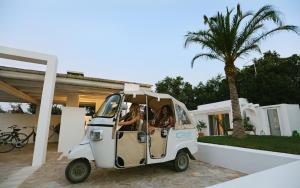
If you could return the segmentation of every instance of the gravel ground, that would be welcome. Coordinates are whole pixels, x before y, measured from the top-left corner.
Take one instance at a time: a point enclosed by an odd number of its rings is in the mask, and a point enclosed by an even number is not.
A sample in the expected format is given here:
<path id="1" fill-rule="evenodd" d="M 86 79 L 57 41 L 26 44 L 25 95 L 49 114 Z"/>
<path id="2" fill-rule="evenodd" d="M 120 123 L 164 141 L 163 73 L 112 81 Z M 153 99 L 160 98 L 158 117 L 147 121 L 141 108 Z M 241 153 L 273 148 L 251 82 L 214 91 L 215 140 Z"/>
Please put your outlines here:
<path id="1" fill-rule="evenodd" d="M 65 168 L 68 163 L 67 159 L 58 160 L 59 155 L 55 152 L 57 147 L 55 144 L 50 144 L 48 149 L 47 162 L 24 181 L 19 187 L 24 188 L 40 187 L 38 188 L 67 187 L 77 188 L 82 187 L 86 188 L 99 187 L 135 187 L 183 187 L 187 188 L 192 187 L 205 187 L 240 177 L 246 174 L 215 166 L 199 161 L 191 161 L 188 170 L 180 173 L 174 172 L 169 164 L 158 164 L 119 170 L 115 169 L 98 169 L 93 166 L 91 174 L 85 182 L 78 184 L 70 184 L 66 179 L 64 174 Z M 30 165 L 33 146 L 30 145 L 23 149 L 14 151 L 8 154 L 0 154 L 0 182 L 6 179 L 17 170 L 26 166 Z"/>

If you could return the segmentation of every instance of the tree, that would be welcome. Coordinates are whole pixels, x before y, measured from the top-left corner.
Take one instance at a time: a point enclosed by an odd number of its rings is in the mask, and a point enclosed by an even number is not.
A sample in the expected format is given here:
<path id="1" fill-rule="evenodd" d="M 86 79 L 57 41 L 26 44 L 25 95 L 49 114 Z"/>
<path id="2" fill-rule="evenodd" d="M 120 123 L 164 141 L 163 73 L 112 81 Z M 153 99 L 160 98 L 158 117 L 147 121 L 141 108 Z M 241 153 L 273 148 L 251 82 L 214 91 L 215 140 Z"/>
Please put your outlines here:
<path id="1" fill-rule="evenodd" d="M 35 114 L 36 112 L 36 105 L 32 103 L 29 103 L 27 109 L 28 112 L 32 114 Z"/>
<path id="2" fill-rule="evenodd" d="M 175 78 L 167 77 L 161 81 L 159 81 L 155 84 L 156 86 L 156 92 L 162 93 L 166 93 L 171 95 L 180 101 L 184 102 L 189 110 L 194 109 L 196 109 L 197 105 L 198 105 L 196 101 L 195 100 L 195 94 L 193 88 L 193 87 L 190 83 L 183 81 L 183 78 L 179 76 L 178 76 Z"/>
<path id="3" fill-rule="evenodd" d="M 218 75 L 209 80 L 204 85 L 201 81 L 195 88 L 189 82 L 185 82 L 182 77 L 178 76 L 175 78 L 167 77 L 160 81 L 156 82 L 156 92 L 162 93 L 166 93 L 171 95 L 180 101 L 186 104 L 187 108 L 190 110 L 195 110 L 198 105 L 216 102 L 229 99 L 227 82 L 222 75 Z"/>
<path id="4" fill-rule="evenodd" d="M 300 104 L 300 55 L 293 55 L 289 57 L 285 58 L 280 58 L 279 53 L 267 51 L 261 58 L 254 60 L 255 65 L 248 66 L 241 70 L 237 74 L 237 84 L 238 90 L 240 95 L 246 98 L 253 103 L 257 103 L 261 105 L 268 105 L 284 103 L 295 104 Z"/>
<path id="5" fill-rule="evenodd" d="M 62 105 L 54 104 L 53 103 L 51 114 L 56 115 L 61 115 L 62 113 L 62 108 L 61 110 Z"/>
<path id="6" fill-rule="evenodd" d="M 245 137 L 245 132 L 242 123 L 241 113 L 238 98 L 238 94 L 236 86 L 236 72 L 235 61 L 253 51 L 260 52 L 259 43 L 267 37 L 279 31 L 291 31 L 299 33 L 298 27 L 291 25 L 284 25 L 279 12 L 269 5 L 264 6 L 255 13 L 249 12 L 242 12 L 238 3 L 234 16 L 233 14 L 234 9 L 227 9 L 225 14 L 219 12 L 214 16 L 209 18 L 204 14 L 204 24 L 208 26 L 208 29 L 195 32 L 188 32 L 186 36 L 185 47 L 189 44 L 192 43 L 200 44 L 203 49 L 207 49 L 209 51 L 197 54 L 192 60 L 192 67 L 195 61 L 195 60 L 201 57 L 218 60 L 224 62 L 225 66 L 224 68 L 229 88 L 231 104 L 232 104 L 233 122 L 234 129 L 233 130 L 233 136 L 239 138 Z M 268 20 L 276 25 L 274 28 L 268 31 L 264 29 Z M 242 23 L 246 23 L 243 26 Z"/>
<path id="7" fill-rule="evenodd" d="M 51 114 L 54 115 L 61 115 L 62 111 L 61 107 L 63 106 L 58 104 L 53 104 L 52 107 Z M 36 108 L 37 106 L 35 104 L 31 103 L 29 103 L 27 109 L 27 111 L 31 113 L 31 114 L 35 114 L 36 112 Z"/>
<path id="8" fill-rule="evenodd" d="M 24 113 L 23 109 L 22 108 L 22 104 L 20 103 L 16 103 L 14 104 L 10 104 L 11 109 L 10 112 L 11 113 Z"/>

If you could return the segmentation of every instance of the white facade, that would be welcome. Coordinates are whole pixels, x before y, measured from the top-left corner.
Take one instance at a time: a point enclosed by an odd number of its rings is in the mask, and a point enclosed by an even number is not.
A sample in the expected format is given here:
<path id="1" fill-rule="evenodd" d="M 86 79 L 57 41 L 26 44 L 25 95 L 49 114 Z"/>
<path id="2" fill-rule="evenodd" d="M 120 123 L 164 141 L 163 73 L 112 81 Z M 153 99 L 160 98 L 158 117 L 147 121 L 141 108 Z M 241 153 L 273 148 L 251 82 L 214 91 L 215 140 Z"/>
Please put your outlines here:
<path id="1" fill-rule="evenodd" d="M 97 110 L 103 102 L 107 95 L 124 90 L 125 84 L 129 84 L 130 87 L 139 87 L 142 89 L 150 90 L 151 85 L 138 83 L 87 77 L 80 73 L 71 72 L 67 74 L 56 73 L 57 67 L 57 59 L 55 56 L 0 46 L 0 58 L 21 61 L 31 63 L 41 64 L 46 66 L 46 72 L 42 71 L 23 69 L 12 67 L 6 67 L 0 66 L 0 102 L 34 103 L 40 111 L 39 116 L 34 117 L 30 115 L 30 124 L 36 126 L 36 144 L 34 145 L 33 166 L 40 166 L 46 161 L 46 153 L 48 140 L 48 136 L 51 136 L 51 131 L 50 127 L 52 104 L 64 104 L 68 107 L 77 107 L 81 105 L 91 106 L 95 105 Z M 4 123 L 0 127 L 2 129 L 12 122 L 22 127 L 26 123 L 21 120 L 25 115 L 12 120 L 10 118 L 15 115 L 5 117 L 7 119 L 0 119 Z M 81 118 L 82 120 L 86 119 L 83 113 Z"/>
<path id="2" fill-rule="evenodd" d="M 241 111 L 243 119 L 249 118 L 249 122 L 255 126 L 256 134 L 259 135 L 270 135 L 287 136 L 291 136 L 292 132 L 295 130 L 300 133 L 300 110 L 298 104 L 282 104 L 266 106 L 260 106 L 257 104 L 249 103 L 244 97 L 239 99 Z M 229 122 L 230 128 L 233 128 L 232 117 L 231 100 L 217 102 L 198 106 L 197 110 L 190 111 L 195 121 L 197 122 L 200 120 L 204 122 L 207 126 L 202 132 L 206 135 L 210 135 L 210 128 L 209 115 L 225 114 L 229 114 Z"/>

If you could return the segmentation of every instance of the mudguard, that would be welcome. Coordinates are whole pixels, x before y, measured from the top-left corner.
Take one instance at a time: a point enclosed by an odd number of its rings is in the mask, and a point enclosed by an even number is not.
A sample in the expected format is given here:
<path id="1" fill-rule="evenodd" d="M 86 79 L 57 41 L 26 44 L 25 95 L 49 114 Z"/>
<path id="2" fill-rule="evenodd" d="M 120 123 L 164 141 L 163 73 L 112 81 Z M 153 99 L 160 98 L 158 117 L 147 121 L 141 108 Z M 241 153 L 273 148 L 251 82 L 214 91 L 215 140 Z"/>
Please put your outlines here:
<path id="1" fill-rule="evenodd" d="M 71 150 L 69 151 L 68 158 L 69 159 L 85 158 L 89 160 L 94 160 L 94 157 L 92 152 L 91 147 L 89 142 L 85 143 L 82 143 L 79 145 L 75 147 Z"/>

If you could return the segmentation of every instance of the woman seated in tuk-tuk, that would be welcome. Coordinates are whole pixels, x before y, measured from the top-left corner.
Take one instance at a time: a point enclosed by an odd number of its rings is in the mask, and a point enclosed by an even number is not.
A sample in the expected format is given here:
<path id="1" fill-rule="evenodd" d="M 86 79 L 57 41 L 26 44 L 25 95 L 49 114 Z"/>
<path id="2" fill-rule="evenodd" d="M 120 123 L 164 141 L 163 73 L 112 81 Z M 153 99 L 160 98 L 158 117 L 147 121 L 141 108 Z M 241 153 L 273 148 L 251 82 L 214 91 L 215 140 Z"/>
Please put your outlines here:
<path id="1" fill-rule="evenodd" d="M 140 108 L 138 104 L 137 103 L 133 103 L 130 107 L 129 112 L 120 119 L 119 126 L 121 126 L 122 127 L 118 130 L 121 131 L 135 131 L 138 129 L 136 128 L 140 121 L 141 117 L 140 112 Z"/>
<path id="2" fill-rule="evenodd" d="M 173 127 L 175 123 L 173 115 L 173 112 L 170 106 L 168 105 L 164 105 L 161 109 L 160 113 L 159 114 L 158 119 L 155 120 L 155 125 L 156 123 L 157 127 L 164 128 L 169 128 Z"/>
<path id="3" fill-rule="evenodd" d="M 161 109 L 159 113 L 156 117 L 154 121 L 151 123 L 150 124 L 149 128 L 149 132 L 151 132 L 156 128 L 154 127 L 163 128 L 169 128 L 174 127 L 175 121 L 174 122 L 173 112 L 170 106 L 168 105 L 164 105 Z"/>

